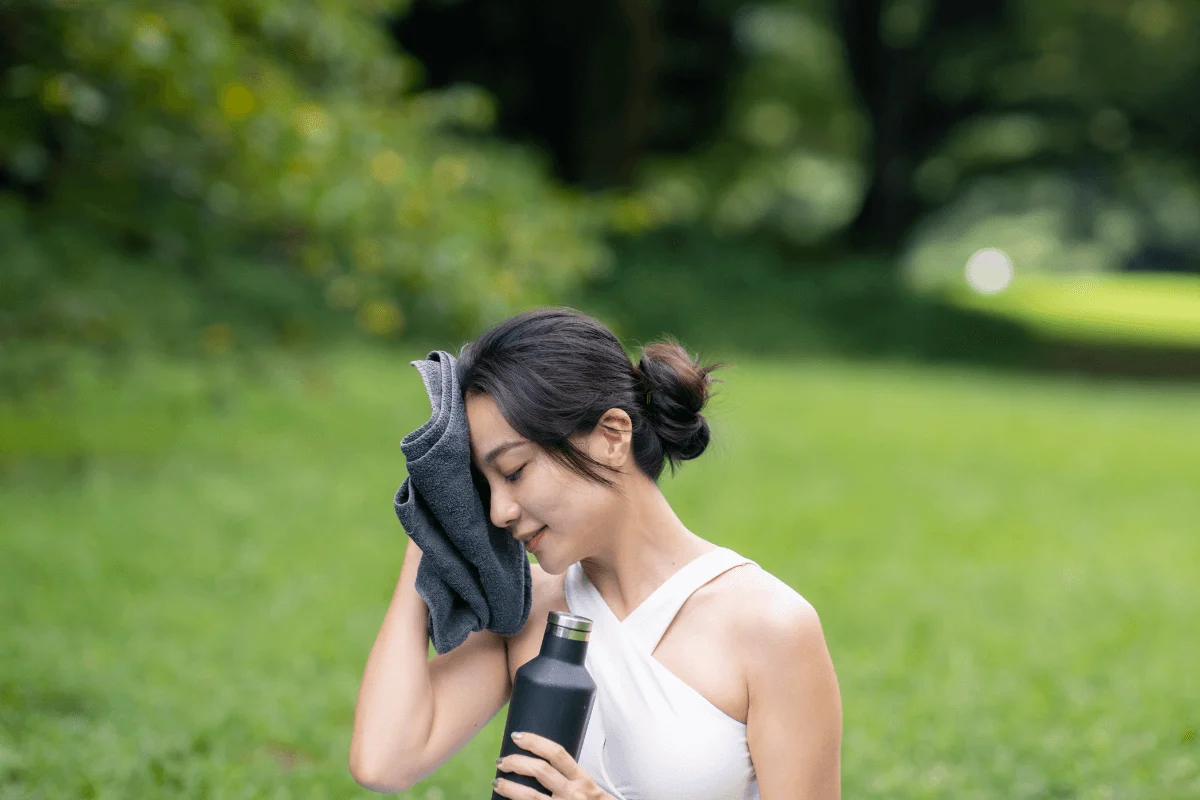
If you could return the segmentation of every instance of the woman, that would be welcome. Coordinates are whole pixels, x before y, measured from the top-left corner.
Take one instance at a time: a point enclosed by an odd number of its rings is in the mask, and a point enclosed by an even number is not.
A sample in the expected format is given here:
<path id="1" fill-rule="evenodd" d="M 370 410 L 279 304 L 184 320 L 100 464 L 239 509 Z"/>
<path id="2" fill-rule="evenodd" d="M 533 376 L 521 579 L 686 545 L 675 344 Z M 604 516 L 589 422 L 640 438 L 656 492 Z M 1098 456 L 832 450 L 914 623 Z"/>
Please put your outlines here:
<path id="1" fill-rule="evenodd" d="M 513 638 L 477 630 L 459 647 L 428 661 L 427 607 L 413 586 L 421 551 L 410 540 L 396 590 L 366 667 L 356 709 L 349 765 L 356 782 L 375 791 L 399 792 L 426 778 L 462 748 L 509 701 L 516 670 L 538 654 L 549 610 L 576 613 L 594 620 L 586 664 L 597 684 L 597 697 L 578 762 L 555 743 L 529 733 L 515 741 L 530 754 L 512 754 L 498 762 L 500 770 L 535 777 L 556 798 L 575 800 L 833 800 L 840 797 L 841 704 L 838 686 L 817 613 L 804 598 L 749 559 L 694 534 L 677 517 L 656 484 L 664 466 L 701 456 L 710 438 L 703 414 L 715 365 L 700 367 L 674 342 L 650 344 L 635 368 L 616 337 L 602 323 L 570 308 L 541 308 L 505 320 L 465 348 L 459 366 L 475 467 L 486 478 L 490 518 L 534 552 L 532 608 L 525 628 Z M 499 778 L 494 791 L 513 800 L 542 800 L 545 795 Z"/>

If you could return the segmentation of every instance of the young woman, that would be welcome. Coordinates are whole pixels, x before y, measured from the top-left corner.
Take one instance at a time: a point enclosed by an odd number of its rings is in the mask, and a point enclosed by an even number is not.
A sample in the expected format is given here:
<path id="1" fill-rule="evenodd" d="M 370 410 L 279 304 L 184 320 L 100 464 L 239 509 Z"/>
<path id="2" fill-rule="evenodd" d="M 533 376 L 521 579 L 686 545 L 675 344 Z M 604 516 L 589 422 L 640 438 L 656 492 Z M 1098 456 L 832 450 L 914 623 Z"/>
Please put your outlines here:
<path id="1" fill-rule="evenodd" d="M 503 771 L 533 776 L 559 800 L 834 800 L 840 797 L 841 704 L 838 684 L 817 613 L 801 595 L 750 560 L 687 529 L 657 486 L 662 467 L 702 455 L 710 436 L 703 410 L 716 365 L 701 367 L 675 342 L 649 344 L 636 368 L 605 325 L 573 309 L 552 306 L 507 319 L 464 348 L 459 363 L 474 465 L 487 479 L 490 518 L 534 552 L 532 609 L 525 628 L 513 638 L 478 630 L 456 649 L 428 660 L 427 607 L 413 586 L 421 551 L 409 541 L 398 584 L 367 664 L 356 708 L 349 769 L 357 782 L 375 791 L 400 792 L 429 776 L 464 746 L 509 702 L 516 670 L 538 654 L 549 610 L 577 613 L 593 620 L 586 665 L 597 684 L 597 696 L 578 762 L 554 742 L 526 733 L 518 742 L 530 755 L 513 754 L 498 762 Z M 500 778 L 494 791 L 513 800 L 544 800 L 545 795 Z"/>

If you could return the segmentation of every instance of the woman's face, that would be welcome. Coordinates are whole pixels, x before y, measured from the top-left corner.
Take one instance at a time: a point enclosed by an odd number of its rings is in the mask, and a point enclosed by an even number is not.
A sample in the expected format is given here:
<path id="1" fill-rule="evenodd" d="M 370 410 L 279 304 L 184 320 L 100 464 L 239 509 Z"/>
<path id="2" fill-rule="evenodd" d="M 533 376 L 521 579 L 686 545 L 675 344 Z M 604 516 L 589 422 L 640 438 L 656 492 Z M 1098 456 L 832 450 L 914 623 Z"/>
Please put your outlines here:
<path id="1" fill-rule="evenodd" d="M 572 563 L 590 555 L 596 544 L 607 541 L 606 533 L 620 512 L 622 497 L 606 487 L 590 482 L 559 466 L 538 446 L 518 434 L 507 422 L 489 395 L 472 392 L 466 400 L 472 460 L 476 468 L 487 480 L 491 494 L 489 514 L 493 524 L 508 531 L 514 538 L 526 539 L 544 526 L 545 530 L 532 551 L 546 573 L 561 574 Z M 624 435 L 607 433 L 599 426 L 591 434 L 575 436 L 572 441 L 591 456 L 616 466 L 624 462 L 623 454 L 629 451 L 627 429 Z M 627 475 L 611 473 L 611 478 L 621 483 Z M 625 412 L 614 409 L 618 417 Z"/>

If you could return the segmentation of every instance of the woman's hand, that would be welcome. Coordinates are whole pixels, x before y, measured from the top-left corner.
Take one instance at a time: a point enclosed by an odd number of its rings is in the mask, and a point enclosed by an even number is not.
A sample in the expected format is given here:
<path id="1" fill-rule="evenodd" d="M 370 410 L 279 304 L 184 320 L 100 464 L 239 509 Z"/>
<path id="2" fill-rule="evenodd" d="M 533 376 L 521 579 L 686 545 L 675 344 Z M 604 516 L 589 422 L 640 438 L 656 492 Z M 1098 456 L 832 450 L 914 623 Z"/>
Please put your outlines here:
<path id="1" fill-rule="evenodd" d="M 518 754 L 510 754 L 497 761 L 497 765 L 501 770 L 533 777 L 552 793 L 553 800 L 617 800 L 597 786 L 589 775 L 561 745 L 549 739 L 525 731 L 521 736 L 513 739 L 519 746 L 546 760 Z M 493 783 L 494 790 L 502 796 L 514 800 L 545 800 L 545 795 L 532 788 L 502 779 L 497 779 Z"/>

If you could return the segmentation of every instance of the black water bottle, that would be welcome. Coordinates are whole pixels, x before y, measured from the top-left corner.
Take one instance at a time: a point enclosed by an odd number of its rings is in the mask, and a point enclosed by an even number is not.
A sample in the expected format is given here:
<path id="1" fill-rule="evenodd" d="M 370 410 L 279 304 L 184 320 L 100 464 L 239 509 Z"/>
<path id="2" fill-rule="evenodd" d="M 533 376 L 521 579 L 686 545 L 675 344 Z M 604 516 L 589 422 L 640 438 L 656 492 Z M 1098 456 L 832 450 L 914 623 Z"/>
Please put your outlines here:
<path id="1" fill-rule="evenodd" d="M 566 613 L 550 611 L 539 654 L 516 670 L 500 754 L 500 758 L 516 752 L 534 758 L 541 758 L 512 740 L 511 732 L 526 731 L 555 741 L 578 761 L 594 702 L 596 684 L 584 665 L 592 623 L 588 618 Z M 548 796 L 552 794 L 535 777 L 496 769 L 496 776 L 536 790 Z M 505 800 L 502 796 L 493 791 L 490 800 Z"/>

